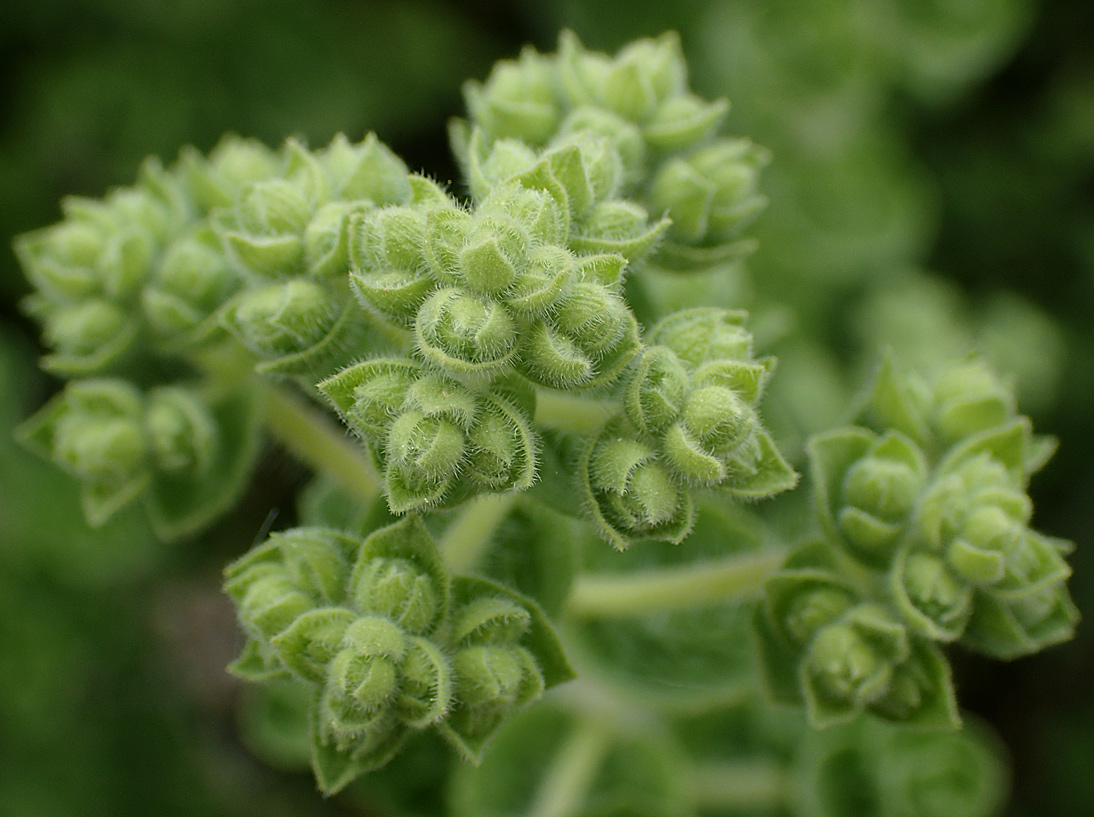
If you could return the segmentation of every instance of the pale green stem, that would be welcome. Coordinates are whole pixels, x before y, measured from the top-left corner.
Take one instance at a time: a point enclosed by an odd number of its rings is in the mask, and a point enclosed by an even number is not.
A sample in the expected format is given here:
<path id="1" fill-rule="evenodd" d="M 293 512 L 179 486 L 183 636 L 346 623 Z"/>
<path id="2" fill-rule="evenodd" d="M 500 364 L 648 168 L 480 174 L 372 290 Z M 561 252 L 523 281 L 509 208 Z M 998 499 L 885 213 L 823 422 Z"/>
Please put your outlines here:
<path id="1" fill-rule="evenodd" d="M 351 495 L 368 503 L 379 493 L 380 484 L 361 445 L 349 435 L 346 429 L 334 421 L 329 414 L 317 408 L 305 399 L 276 386 L 266 386 L 262 393 L 265 426 L 272 436 L 295 457 L 318 473 L 334 479 Z"/>
<path id="2" fill-rule="evenodd" d="M 440 539 L 438 546 L 450 570 L 454 573 L 468 573 L 490 544 L 497 529 L 504 520 L 517 500 L 517 493 L 483 495 L 469 501 L 460 509 Z"/>
<path id="3" fill-rule="evenodd" d="M 779 764 L 771 760 L 756 759 L 752 760 L 701 765 L 692 772 L 692 791 L 694 804 L 701 809 L 722 810 L 746 810 L 777 806 L 785 802 L 789 793 L 789 782 L 786 774 Z"/>
<path id="4" fill-rule="evenodd" d="M 526 817 L 565 817 L 579 808 L 595 778 L 609 744 L 609 735 L 602 725 L 587 720 L 577 727 L 568 737 L 558 752 L 538 788 Z"/>
<path id="5" fill-rule="evenodd" d="M 770 550 L 757 553 L 733 556 L 717 561 L 622 574 L 586 575 L 577 578 L 567 602 L 567 611 L 572 615 L 587 618 L 622 617 L 649 612 L 693 609 L 720 603 L 753 599 L 760 595 L 763 581 L 782 564 L 786 554 L 780 550 Z"/>
<path id="6" fill-rule="evenodd" d="M 536 406 L 534 421 L 537 425 L 558 431 L 579 434 L 586 434 L 596 430 L 619 412 L 619 406 L 612 402 L 551 390 L 541 389 L 536 392 Z"/>

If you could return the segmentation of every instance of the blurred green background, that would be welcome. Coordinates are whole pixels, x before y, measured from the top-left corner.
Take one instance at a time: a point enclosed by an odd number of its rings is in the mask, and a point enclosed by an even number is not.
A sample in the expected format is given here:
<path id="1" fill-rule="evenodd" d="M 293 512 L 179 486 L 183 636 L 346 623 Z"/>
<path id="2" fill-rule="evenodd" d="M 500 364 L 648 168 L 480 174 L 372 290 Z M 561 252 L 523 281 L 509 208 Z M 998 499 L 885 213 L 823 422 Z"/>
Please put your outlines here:
<path id="1" fill-rule="evenodd" d="M 1018 383 L 1022 408 L 1062 442 L 1059 455 L 1033 484 L 1039 530 L 1077 541 L 1071 590 L 1080 610 L 1094 610 L 1090 509 L 1094 501 L 1094 94 L 1094 5 L 1087 0 L 682 0 L 666 3 L 603 0 L 351 2 L 347 0 L 7 0 L 0 19 L 0 237 L 56 222 L 64 194 L 100 196 L 112 186 L 130 183 L 146 154 L 172 160 L 186 143 L 207 151 L 228 131 L 276 144 L 295 133 L 320 146 L 341 130 L 354 140 L 373 130 L 416 168 L 443 180 L 455 178 L 444 122 L 462 111 L 460 86 L 528 43 L 553 51 L 560 28 L 572 27 L 590 48 L 613 51 L 632 38 L 679 30 L 698 92 L 732 99 L 729 129 L 769 147 L 775 156 L 762 185 L 772 203 L 755 228 L 762 245 L 743 274 L 711 286 L 753 312 L 760 343 L 780 357 L 777 433 L 793 453 L 806 434 L 840 422 L 882 345 L 918 366 L 978 348 Z M 9 433 L 54 387 L 34 369 L 36 330 L 17 308 L 27 289 L 11 251 L 0 252 L 0 815 L 221 814 L 225 815 L 336 814 L 347 806 L 320 802 L 308 774 L 281 775 L 252 758 L 236 733 L 241 690 L 222 671 L 238 646 L 232 612 L 219 590 L 222 564 L 247 547 L 272 507 L 289 516 L 301 473 L 282 455 L 267 456 L 256 486 L 238 512 L 196 543 L 160 547 L 135 515 L 91 533 L 80 522 L 73 485 L 15 448 Z M 962 705 L 992 723 L 1009 746 L 1015 770 L 1011 815 L 1094 814 L 1094 639 L 1082 625 L 1074 642 L 1011 665 L 961 657 L 957 667 Z"/>

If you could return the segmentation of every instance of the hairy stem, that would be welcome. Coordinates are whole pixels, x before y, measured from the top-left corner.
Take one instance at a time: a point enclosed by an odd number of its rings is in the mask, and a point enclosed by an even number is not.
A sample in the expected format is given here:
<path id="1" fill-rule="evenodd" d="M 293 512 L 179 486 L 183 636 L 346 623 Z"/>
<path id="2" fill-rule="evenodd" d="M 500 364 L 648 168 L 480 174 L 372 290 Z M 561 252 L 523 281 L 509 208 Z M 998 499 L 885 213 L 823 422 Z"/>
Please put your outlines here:
<path id="1" fill-rule="evenodd" d="M 494 534 L 517 500 L 517 493 L 484 495 L 469 501 L 463 506 L 445 531 L 438 545 L 452 573 L 465 573 L 471 570 L 482 553 L 490 544 Z"/>
<path id="2" fill-rule="evenodd" d="M 349 436 L 347 431 L 327 414 L 299 396 L 277 386 L 266 386 L 262 395 L 264 424 L 271 435 L 295 457 L 316 471 L 335 480 L 352 495 L 364 501 L 371 501 L 379 491 L 380 484 L 361 446 Z"/>
<path id="3" fill-rule="evenodd" d="M 748 810 L 758 808 L 770 808 L 784 803 L 789 792 L 789 783 L 783 769 L 775 761 L 762 759 L 700 765 L 692 773 L 692 792 L 695 805 L 700 808 L 715 810 Z"/>
<path id="4" fill-rule="evenodd" d="M 528 813 L 529 817 L 564 817 L 579 808 L 598 771 L 608 745 L 608 735 L 603 726 L 593 721 L 584 721 L 570 734 L 559 750 L 540 785 Z"/>
<path id="5" fill-rule="evenodd" d="M 537 425 L 566 433 L 587 434 L 595 430 L 620 411 L 618 405 L 612 402 L 551 390 L 541 389 L 536 392 L 536 406 L 534 421 Z"/>
<path id="6" fill-rule="evenodd" d="M 567 611 L 574 616 L 589 618 L 621 617 L 649 612 L 690 609 L 731 601 L 754 599 L 761 594 L 763 580 L 782 564 L 786 554 L 779 549 L 733 556 L 717 561 L 626 574 L 586 575 L 577 579 L 567 602 Z"/>

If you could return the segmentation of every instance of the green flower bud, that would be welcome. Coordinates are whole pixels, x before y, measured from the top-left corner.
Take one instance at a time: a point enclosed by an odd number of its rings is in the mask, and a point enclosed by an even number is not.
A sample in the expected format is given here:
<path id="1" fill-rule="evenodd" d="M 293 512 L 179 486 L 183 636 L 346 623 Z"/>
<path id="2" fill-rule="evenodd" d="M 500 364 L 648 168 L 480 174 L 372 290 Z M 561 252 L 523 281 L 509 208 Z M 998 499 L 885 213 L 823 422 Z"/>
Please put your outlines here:
<path id="1" fill-rule="evenodd" d="M 426 216 L 427 224 L 424 245 L 424 255 L 430 272 L 435 279 L 449 285 L 458 285 L 462 279 L 460 268 L 460 253 L 467 243 L 470 233 L 479 220 L 474 218 L 468 213 L 460 209 L 447 207 L 431 209 Z"/>
<path id="2" fill-rule="evenodd" d="M 348 273 L 348 244 L 349 222 L 352 214 L 360 211 L 361 205 L 342 202 L 333 202 L 320 206 L 304 231 L 304 264 L 307 276 L 314 279 L 332 279 L 344 276 Z"/>
<path id="3" fill-rule="evenodd" d="M 330 334 L 342 312 L 341 305 L 321 284 L 305 279 L 292 279 L 283 282 L 249 289 L 240 294 L 225 316 L 226 326 L 248 349 L 265 358 L 275 358 L 296 354 L 316 346 Z"/>
<path id="4" fill-rule="evenodd" d="M 469 433 L 465 473 L 475 483 L 485 489 L 497 492 L 513 489 L 522 490 L 530 487 L 534 477 L 536 464 L 535 445 L 529 419 L 507 401 L 491 396 L 483 396 L 481 408 Z"/>
<path id="5" fill-rule="evenodd" d="M 462 278 L 473 291 L 483 295 L 497 295 L 510 287 L 517 277 L 518 272 L 513 260 L 501 248 L 496 238 L 492 236 L 475 245 L 465 247 L 460 254 L 459 261 Z"/>
<path id="6" fill-rule="evenodd" d="M 407 639 L 400 629 L 386 619 L 373 617 L 363 617 L 353 622 L 346 631 L 342 648 L 330 662 L 323 697 L 323 714 L 328 720 L 328 727 L 334 734 L 349 738 L 368 731 L 387 714 L 400 685 L 400 665 L 407 651 Z"/>
<path id="7" fill-rule="evenodd" d="M 885 564 L 904 531 L 904 523 L 917 501 L 926 481 L 926 467 L 923 455 L 911 441 L 896 432 L 890 432 L 874 442 L 864 455 L 848 468 L 843 478 L 840 506 L 834 511 L 837 524 L 846 542 L 856 556 L 875 566 Z"/>
<path id="8" fill-rule="evenodd" d="M 928 638 L 946 642 L 956 640 L 963 632 L 973 610 L 973 589 L 950 571 L 945 559 L 933 553 L 913 550 L 902 555 L 891 574 L 892 589 L 897 608 L 905 622 L 915 631 Z"/>
<path id="9" fill-rule="evenodd" d="M 343 608 L 322 608 L 311 610 L 300 615 L 286 628 L 270 639 L 270 643 L 282 664 L 300 678 L 315 683 L 321 683 L 326 679 L 329 666 L 342 647 L 347 630 L 355 621 L 354 613 Z"/>
<path id="10" fill-rule="evenodd" d="M 90 370 L 101 368 L 109 360 L 102 360 L 103 349 L 112 349 L 110 359 L 114 359 L 121 352 L 117 348 L 120 343 L 128 346 L 136 338 L 132 322 L 124 308 L 108 300 L 100 298 L 91 298 L 78 303 L 63 306 L 51 311 L 46 320 L 43 332 L 43 339 L 48 346 L 57 350 L 58 355 L 80 361 Z"/>
<path id="11" fill-rule="evenodd" d="M 225 257 L 213 243 L 210 233 L 203 231 L 172 244 L 165 253 L 151 281 L 141 294 L 142 307 L 146 318 L 154 330 L 166 339 L 193 331 L 213 314 L 239 285 L 238 277 L 229 266 Z"/>
<path id="12" fill-rule="evenodd" d="M 638 183 L 644 177 L 647 150 L 645 140 L 639 128 L 617 114 L 597 107 L 584 106 L 573 109 L 566 117 L 559 129 L 559 137 L 564 138 L 585 132 L 607 139 L 617 152 L 622 164 L 621 184 L 626 186 Z"/>
<path id="13" fill-rule="evenodd" d="M 528 179 L 497 186 L 476 210 L 468 243 L 475 244 L 484 241 L 497 241 L 505 257 L 521 272 L 525 270 L 528 256 L 535 248 L 565 243 L 570 221 L 564 204 L 558 200 L 564 197 L 560 189 L 543 190 L 531 186 Z M 463 274 L 466 281 L 468 274 L 466 270 Z"/>
<path id="14" fill-rule="evenodd" d="M 820 629 L 814 636 L 806 652 L 803 668 L 804 691 L 812 719 L 818 726 L 849 719 L 859 712 L 885 700 L 891 693 L 903 691 L 893 687 L 895 667 L 910 658 L 911 650 L 906 630 L 875 607 L 861 606 L 850 611 L 841 619 Z"/>
<path id="15" fill-rule="evenodd" d="M 591 282 L 576 282 L 565 291 L 549 320 L 534 325 L 526 337 L 520 360 L 521 372 L 534 382 L 559 388 L 574 388 L 592 386 L 611 381 L 624 367 L 638 348 L 637 323 L 621 298 L 602 285 Z"/>
<path id="16" fill-rule="evenodd" d="M 401 411 L 409 389 L 424 373 L 421 364 L 411 360 L 393 358 L 371 360 L 350 366 L 318 384 L 319 390 L 324 393 L 348 425 L 370 443 L 379 444 L 386 440 L 388 426 Z"/>
<path id="17" fill-rule="evenodd" d="M 360 562 L 354 571 L 350 594 L 358 610 L 388 618 L 405 631 L 412 634 L 425 634 L 432 628 L 440 611 L 441 600 L 435 587 L 435 578 L 421 569 L 409 559 L 381 557 Z"/>
<path id="18" fill-rule="evenodd" d="M 1032 654 L 1073 637 L 1075 627 L 1079 620 L 1079 612 L 1070 598 L 1063 580 L 1044 586 L 1023 596 L 1007 598 L 988 591 L 977 593 L 974 611 L 960 642 L 969 648 L 993 658 L 1008 660 Z"/>
<path id="19" fill-rule="evenodd" d="M 716 485 L 724 481 L 729 475 L 727 464 L 724 460 L 705 448 L 700 440 L 682 423 L 676 423 L 665 432 L 661 440 L 661 451 L 666 460 L 682 480 L 703 485 Z"/>
<path id="20" fill-rule="evenodd" d="M 660 168 L 651 185 L 650 202 L 652 211 L 666 213 L 673 221 L 668 233 L 671 239 L 687 244 L 717 244 L 731 239 L 758 214 L 766 201 L 756 193 L 758 170 L 766 161 L 766 154 L 746 140 L 722 140 L 689 156 L 669 161 Z"/>
<path id="21" fill-rule="evenodd" d="M 854 599 L 848 591 L 831 588 L 819 588 L 808 594 L 795 598 L 793 605 L 786 613 L 784 626 L 795 642 L 801 645 L 809 643 L 816 632 L 840 616 L 852 606 Z"/>
<path id="22" fill-rule="evenodd" d="M 614 253 L 624 256 L 631 264 L 635 263 L 652 250 L 670 225 L 667 219 L 651 225 L 648 212 L 637 203 L 620 199 L 614 199 L 595 204 L 577 226 L 570 242 L 572 249 L 580 253 Z"/>
<path id="23" fill-rule="evenodd" d="M 1001 382 L 985 364 L 976 361 L 949 368 L 940 375 L 933 384 L 933 408 L 930 421 L 945 442 L 954 442 L 1000 426 L 1015 415 L 1013 388 Z"/>
<path id="24" fill-rule="evenodd" d="M 515 179 L 531 172 L 537 165 L 539 154 L 523 141 L 512 139 L 502 139 L 490 144 L 481 130 L 476 129 L 472 133 L 468 150 L 466 174 L 473 199 L 479 201 L 487 200 L 498 187 L 503 187 Z"/>
<path id="25" fill-rule="evenodd" d="M 303 269 L 305 248 L 303 234 L 314 212 L 314 203 L 300 185 L 284 179 L 272 179 L 254 184 L 233 210 L 222 213 L 216 222 L 229 253 L 242 268 L 262 278 L 286 278 L 297 274 Z"/>
<path id="26" fill-rule="evenodd" d="M 799 648 L 807 646 L 819 630 L 835 621 L 857 603 L 855 594 L 832 577 L 810 573 L 779 572 L 765 582 L 765 593 L 767 613 L 779 633 L 790 644 Z"/>
<path id="27" fill-rule="evenodd" d="M 152 392 L 149 396 L 144 422 L 152 456 L 158 469 L 168 473 L 198 475 L 210 468 L 216 455 L 219 442 L 217 424 L 208 405 L 193 392 L 178 387 L 165 387 Z"/>
<path id="28" fill-rule="evenodd" d="M 540 246 L 528 251 L 526 269 L 518 276 L 505 296 L 505 302 L 515 314 L 528 318 L 541 317 L 554 308 L 562 295 L 568 288 L 576 273 L 575 259 L 572 253 L 560 247 L 550 246 Z"/>
<path id="29" fill-rule="evenodd" d="M 991 737 L 972 728 L 957 732 L 918 732 L 906 729 L 876 730 L 876 738 L 865 744 L 862 751 L 871 753 L 870 761 L 876 762 L 877 786 L 886 803 L 894 803 L 893 812 L 921 817 L 981 817 L 1001 812 L 1006 791 L 1006 771 Z"/>
<path id="30" fill-rule="evenodd" d="M 541 695 L 544 687 L 543 678 L 530 653 L 521 647 L 476 645 L 463 648 L 456 653 L 453 664 L 457 680 L 457 695 L 464 706 L 470 708 L 487 708 L 501 714 L 528 703 Z"/>
<path id="31" fill-rule="evenodd" d="M 454 476 L 466 454 L 466 437 L 462 428 L 447 419 L 425 415 L 416 411 L 407 411 L 395 419 L 390 428 L 385 454 L 390 464 L 400 465 L 404 473 L 416 473 L 429 480 L 438 480 Z"/>
<path id="32" fill-rule="evenodd" d="M 622 177 L 623 167 L 621 156 L 610 140 L 585 132 L 579 132 L 556 142 L 544 156 L 553 176 L 561 185 L 565 192 L 568 209 L 575 219 L 581 220 L 594 205 L 605 202 L 617 194 Z"/>
<path id="33" fill-rule="evenodd" d="M 683 423 L 690 433 L 706 448 L 719 455 L 733 453 L 746 441 L 755 429 L 758 421 L 750 406 L 746 403 L 731 389 L 719 386 L 709 386 L 695 389 L 688 394 L 683 407 Z"/>
<path id="34" fill-rule="evenodd" d="M 416 336 L 420 352 L 427 360 L 456 375 L 480 377 L 490 377 L 502 373 L 511 365 L 518 338 L 518 327 L 504 305 L 452 288 L 445 288 L 434 293 L 422 304 L 416 319 Z"/>
<path id="35" fill-rule="evenodd" d="M 688 373 L 674 353 L 664 345 L 646 348 L 639 358 L 637 366 L 628 383 L 624 405 L 629 419 L 643 432 L 656 434 L 666 428 L 679 416 L 689 384 Z"/>
<path id="36" fill-rule="evenodd" d="M 244 188 L 251 184 L 272 178 L 280 173 L 282 161 L 276 153 L 256 140 L 226 136 L 205 159 L 197 151 L 187 148 L 182 151 L 180 163 L 185 185 L 191 197 L 205 214 L 216 208 L 233 205 Z"/>
<path id="37" fill-rule="evenodd" d="M 496 64 L 485 84 L 470 82 L 463 87 L 471 119 L 493 139 L 512 137 L 533 145 L 542 145 L 556 132 L 561 114 L 561 107 L 555 95 L 555 72 L 553 59 L 538 54 L 534 49 L 525 48 L 518 61 L 502 61 Z"/>
<path id="38" fill-rule="evenodd" d="M 399 326 L 411 326 L 423 301 L 437 284 L 425 273 L 426 216 L 419 209 L 408 207 L 389 207 L 366 213 L 357 213 L 351 217 L 349 250 L 352 288 L 362 304 Z"/>
<path id="39" fill-rule="evenodd" d="M 626 304 L 620 297 L 601 285 L 589 282 L 575 282 L 557 304 L 553 317 L 553 324 L 587 354 L 595 357 L 605 354 L 617 346 L 627 333 L 632 316 Z"/>
<path id="40" fill-rule="evenodd" d="M 52 454 L 54 461 L 81 480 L 106 486 L 121 486 L 138 478 L 145 471 L 148 449 L 141 421 L 143 398 L 135 388 L 121 381 L 96 380 L 72 382 L 63 392 L 52 425 Z"/>
<path id="41" fill-rule="evenodd" d="M 289 629 L 296 620 L 314 607 L 314 600 L 297 586 L 285 572 L 273 566 L 253 567 L 249 576 L 240 577 L 240 589 L 235 592 L 240 619 L 244 627 L 265 643 Z"/>
<path id="42" fill-rule="evenodd" d="M 396 703 L 400 719 L 409 726 L 421 728 L 439 721 L 448 713 L 454 691 L 453 670 L 448 659 L 435 644 L 425 638 L 412 638 L 409 643 L 408 650 L 401 667 L 401 684 Z"/>
<path id="43" fill-rule="evenodd" d="M 594 520 L 602 533 L 620 549 L 634 539 L 653 538 L 676 542 L 681 541 L 690 530 L 693 520 L 693 507 L 689 493 L 678 485 L 671 471 L 657 459 L 652 449 L 637 440 L 613 432 L 610 424 L 593 445 L 584 467 L 584 479 L 593 507 Z"/>
<path id="44" fill-rule="evenodd" d="M 377 138 L 374 133 L 369 133 L 361 143 L 351 144 L 343 134 L 337 134 L 327 148 L 319 154 L 319 160 L 329 178 L 331 187 L 336 197 L 346 201 L 366 200 L 378 206 L 393 204 L 405 204 L 411 197 L 412 193 L 408 170 L 404 162 Z"/>
<path id="45" fill-rule="evenodd" d="M 653 117 L 643 125 L 642 134 L 652 149 L 664 153 L 679 153 L 703 141 L 716 131 L 729 109 L 729 104 L 724 98 L 708 103 L 692 94 L 686 93 L 666 99 L 658 108 Z"/>
<path id="46" fill-rule="evenodd" d="M 587 53 L 572 33 L 564 32 L 559 45 L 559 68 L 564 90 L 573 106 L 592 103 L 605 107 L 631 121 L 644 122 L 652 118 L 665 100 L 686 91 L 686 71 L 677 35 L 669 32 L 656 40 L 641 40 L 626 46 L 613 61 L 601 55 Z"/>
<path id="47" fill-rule="evenodd" d="M 674 313 L 660 322 L 649 332 L 649 343 L 668 346 L 686 364 L 696 367 L 712 361 L 739 360 L 747 361 L 752 359 L 752 336 L 744 328 L 745 313 L 715 308 L 697 308 Z"/>
<path id="48" fill-rule="evenodd" d="M 102 290 L 97 268 L 98 261 L 104 252 L 108 236 L 97 223 L 75 220 L 66 220 L 54 226 L 18 237 L 15 242 L 15 251 L 25 272 L 32 283 L 49 296 L 81 300 Z"/>
<path id="49" fill-rule="evenodd" d="M 392 367 L 378 370 L 375 375 L 359 384 L 354 391 L 354 401 L 350 420 L 355 430 L 373 442 L 386 438 L 387 430 L 403 406 L 406 394 L 417 372 Z"/>

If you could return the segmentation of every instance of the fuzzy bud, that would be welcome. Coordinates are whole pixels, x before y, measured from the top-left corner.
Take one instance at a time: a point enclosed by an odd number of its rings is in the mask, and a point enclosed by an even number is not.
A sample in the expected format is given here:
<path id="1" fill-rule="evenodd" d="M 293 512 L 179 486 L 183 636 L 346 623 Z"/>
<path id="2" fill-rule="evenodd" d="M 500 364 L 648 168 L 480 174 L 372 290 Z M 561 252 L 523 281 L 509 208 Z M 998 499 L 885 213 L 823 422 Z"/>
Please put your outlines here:
<path id="1" fill-rule="evenodd" d="M 518 61 L 501 61 L 495 66 L 485 84 L 470 82 L 465 85 L 464 92 L 472 119 L 494 139 L 512 137 L 533 145 L 543 144 L 556 132 L 561 115 L 560 104 L 556 98 L 554 61 L 526 47 Z"/>
<path id="2" fill-rule="evenodd" d="M 207 404 L 191 391 L 176 387 L 164 387 L 150 393 L 144 420 L 152 456 L 159 470 L 172 474 L 199 474 L 211 467 L 218 445 L 218 428 Z"/>
<path id="3" fill-rule="evenodd" d="M 445 288 L 433 293 L 422 305 L 417 316 L 415 326 L 419 349 L 425 358 L 441 368 L 458 376 L 490 377 L 503 372 L 511 365 L 518 338 L 518 327 L 503 304 L 452 288 Z"/>
<path id="4" fill-rule="evenodd" d="M 226 326 L 248 349 L 265 358 L 276 358 L 300 353 L 317 345 L 329 335 L 342 311 L 341 306 L 322 284 L 304 279 L 291 279 L 283 282 L 245 290 L 235 301 L 225 315 Z"/>

